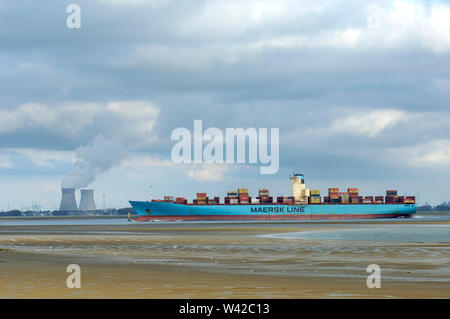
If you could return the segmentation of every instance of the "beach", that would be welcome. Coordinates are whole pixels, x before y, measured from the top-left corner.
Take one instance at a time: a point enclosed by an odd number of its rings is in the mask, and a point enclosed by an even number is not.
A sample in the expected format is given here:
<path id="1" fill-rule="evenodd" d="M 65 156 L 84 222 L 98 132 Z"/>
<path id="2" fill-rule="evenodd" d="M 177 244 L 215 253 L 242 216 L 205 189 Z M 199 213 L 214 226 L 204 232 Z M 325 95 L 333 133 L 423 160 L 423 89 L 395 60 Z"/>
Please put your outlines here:
<path id="1" fill-rule="evenodd" d="M 81 222 L 59 223 L 46 222 L 24 225 L 18 221 L 0 222 L 0 298 L 450 298 L 450 240 L 446 235 L 450 229 L 450 220 L 414 219 L 394 220 L 289 222 L 210 222 L 134 223 L 121 220 L 101 224 Z M 78 264 L 81 270 L 81 288 L 68 289 L 66 267 L 71 264 Z M 381 288 L 368 289 L 367 284 L 367 265 L 378 264 L 381 269 Z"/>

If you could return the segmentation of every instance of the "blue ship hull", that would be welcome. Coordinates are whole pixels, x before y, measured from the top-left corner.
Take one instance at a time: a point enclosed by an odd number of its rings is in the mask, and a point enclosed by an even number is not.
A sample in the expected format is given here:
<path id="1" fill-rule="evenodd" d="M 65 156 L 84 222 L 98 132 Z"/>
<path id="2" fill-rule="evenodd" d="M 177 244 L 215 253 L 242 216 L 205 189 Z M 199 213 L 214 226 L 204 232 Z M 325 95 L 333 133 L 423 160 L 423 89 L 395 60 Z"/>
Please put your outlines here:
<path id="1" fill-rule="evenodd" d="M 411 217 L 416 211 L 417 206 L 414 204 L 323 204 L 301 205 L 282 205 L 274 204 L 266 205 L 262 204 L 252 205 L 204 205 L 178 204 L 167 202 L 130 201 L 130 203 L 139 216 L 137 220 L 143 221 L 150 220 L 303 220 L 326 219 L 371 219 L 382 218 Z"/>

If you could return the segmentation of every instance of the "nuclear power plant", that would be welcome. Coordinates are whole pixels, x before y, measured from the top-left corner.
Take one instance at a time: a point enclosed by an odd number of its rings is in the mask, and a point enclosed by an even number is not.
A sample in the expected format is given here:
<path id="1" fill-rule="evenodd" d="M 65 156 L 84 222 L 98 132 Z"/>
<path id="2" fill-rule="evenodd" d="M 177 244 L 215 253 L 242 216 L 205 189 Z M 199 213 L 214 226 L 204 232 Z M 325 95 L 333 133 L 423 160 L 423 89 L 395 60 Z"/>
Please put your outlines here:
<path id="1" fill-rule="evenodd" d="M 73 188 L 62 188 L 62 196 L 59 210 L 62 211 L 78 211 L 77 203 L 75 197 L 75 189 Z"/>
<path id="2" fill-rule="evenodd" d="M 79 208 L 80 211 L 95 211 L 96 207 L 94 199 L 94 190 L 92 189 L 82 189 L 81 192 L 81 196 Z"/>

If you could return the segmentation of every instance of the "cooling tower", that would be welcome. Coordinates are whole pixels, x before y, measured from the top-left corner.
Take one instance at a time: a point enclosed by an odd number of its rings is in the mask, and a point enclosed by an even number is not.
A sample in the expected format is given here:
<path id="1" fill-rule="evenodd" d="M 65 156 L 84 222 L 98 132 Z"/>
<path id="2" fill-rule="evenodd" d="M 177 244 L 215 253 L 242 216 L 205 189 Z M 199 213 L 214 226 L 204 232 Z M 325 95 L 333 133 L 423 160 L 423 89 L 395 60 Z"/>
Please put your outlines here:
<path id="1" fill-rule="evenodd" d="M 80 211 L 92 211 L 96 210 L 96 207 L 94 199 L 94 190 L 92 189 L 82 189 L 81 192 L 80 206 L 79 207 Z"/>
<path id="2" fill-rule="evenodd" d="M 75 189 L 73 188 L 62 188 L 62 196 L 60 206 L 60 211 L 77 211 L 78 209 L 75 197 Z"/>

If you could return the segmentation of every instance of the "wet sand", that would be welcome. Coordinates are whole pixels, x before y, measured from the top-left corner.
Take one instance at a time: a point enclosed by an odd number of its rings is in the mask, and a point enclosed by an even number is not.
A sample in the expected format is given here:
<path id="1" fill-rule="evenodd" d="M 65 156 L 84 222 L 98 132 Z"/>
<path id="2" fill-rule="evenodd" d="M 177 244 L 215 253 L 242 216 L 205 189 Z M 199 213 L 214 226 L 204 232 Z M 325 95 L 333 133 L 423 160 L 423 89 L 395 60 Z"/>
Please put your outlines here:
<path id="1" fill-rule="evenodd" d="M 410 242 L 325 240 L 271 237 L 266 235 L 299 232 L 358 229 L 388 225 L 450 225 L 448 221 L 427 221 L 405 220 L 400 222 L 383 221 L 284 223 L 134 223 L 123 225 L 82 225 L 0 226 L 0 298 L 450 298 L 450 242 Z M 366 266 L 374 263 L 380 265 L 382 272 L 381 289 L 369 289 L 366 285 Z M 66 287 L 66 267 L 70 264 L 78 264 L 81 268 L 81 289 L 70 289 Z"/>

